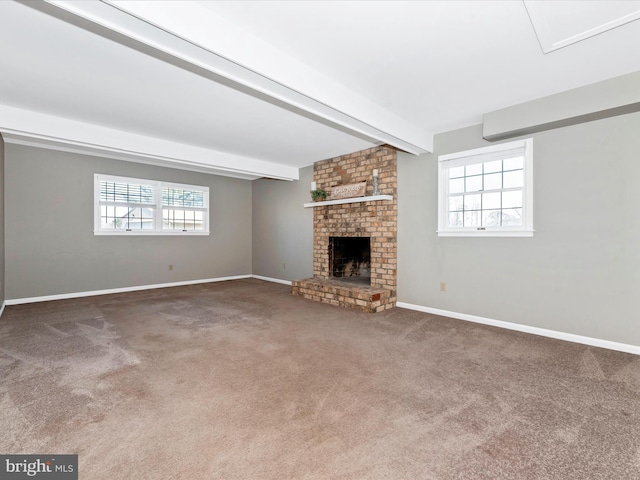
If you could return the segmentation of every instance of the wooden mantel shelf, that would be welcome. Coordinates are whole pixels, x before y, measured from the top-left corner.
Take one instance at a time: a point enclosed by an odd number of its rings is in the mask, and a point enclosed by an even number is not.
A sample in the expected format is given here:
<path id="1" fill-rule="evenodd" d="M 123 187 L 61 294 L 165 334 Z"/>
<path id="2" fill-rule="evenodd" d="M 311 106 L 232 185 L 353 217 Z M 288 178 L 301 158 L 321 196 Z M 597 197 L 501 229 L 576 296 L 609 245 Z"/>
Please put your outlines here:
<path id="1" fill-rule="evenodd" d="M 304 208 L 312 208 L 322 206 L 342 204 L 353 203 L 367 202 L 371 201 L 390 200 L 394 199 L 392 195 L 378 195 L 374 196 L 368 196 L 348 198 L 341 199 L 307 203 L 303 204 Z"/>

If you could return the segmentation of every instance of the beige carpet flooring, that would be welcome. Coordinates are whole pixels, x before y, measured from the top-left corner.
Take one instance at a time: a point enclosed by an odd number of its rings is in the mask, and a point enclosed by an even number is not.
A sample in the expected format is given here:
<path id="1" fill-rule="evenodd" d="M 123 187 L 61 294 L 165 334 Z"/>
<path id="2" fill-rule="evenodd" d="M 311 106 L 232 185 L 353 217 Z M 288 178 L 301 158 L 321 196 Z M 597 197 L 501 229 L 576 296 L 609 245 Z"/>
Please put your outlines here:
<path id="1" fill-rule="evenodd" d="M 291 296 L 289 287 L 252 279 L 8 307 L 0 321 L 0 453 L 78 453 L 80 479 L 548 479 L 640 479 L 640 357 L 395 308 L 379 315 L 354 312 Z"/>

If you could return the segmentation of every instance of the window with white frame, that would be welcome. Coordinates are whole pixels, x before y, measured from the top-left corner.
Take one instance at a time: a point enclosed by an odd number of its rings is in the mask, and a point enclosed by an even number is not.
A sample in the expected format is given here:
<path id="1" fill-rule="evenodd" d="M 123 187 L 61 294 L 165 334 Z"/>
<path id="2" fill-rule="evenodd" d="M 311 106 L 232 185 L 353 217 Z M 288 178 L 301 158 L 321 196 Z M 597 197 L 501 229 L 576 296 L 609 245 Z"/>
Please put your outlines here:
<path id="1" fill-rule="evenodd" d="M 439 156 L 438 236 L 533 236 L 533 139 L 527 139 Z"/>
<path id="2" fill-rule="evenodd" d="M 209 187 L 178 184 L 158 181 L 94 174 L 94 234 L 117 235 L 205 235 L 209 234 Z"/>

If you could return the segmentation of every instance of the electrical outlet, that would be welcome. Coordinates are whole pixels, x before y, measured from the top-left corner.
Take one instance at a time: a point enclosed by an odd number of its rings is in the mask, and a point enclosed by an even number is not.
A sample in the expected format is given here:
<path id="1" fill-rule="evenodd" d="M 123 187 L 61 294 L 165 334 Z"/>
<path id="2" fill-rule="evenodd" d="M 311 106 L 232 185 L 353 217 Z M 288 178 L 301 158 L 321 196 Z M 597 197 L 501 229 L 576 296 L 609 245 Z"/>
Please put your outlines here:
<path id="1" fill-rule="evenodd" d="M 168 270 L 171 271 L 173 270 L 173 264 L 169 264 L 168 266 Z"/>
<path id="2" fill-rule="evenodd" d="M 440 291 L 445 292 L 447 287 L 446 282 L 440 282 Z"/>
<path id="3" fill-rule="evenodd" d="M 282 269 L 285 270 L 286 270 L 286 265 L 284 262 L 282 265 Z"/>

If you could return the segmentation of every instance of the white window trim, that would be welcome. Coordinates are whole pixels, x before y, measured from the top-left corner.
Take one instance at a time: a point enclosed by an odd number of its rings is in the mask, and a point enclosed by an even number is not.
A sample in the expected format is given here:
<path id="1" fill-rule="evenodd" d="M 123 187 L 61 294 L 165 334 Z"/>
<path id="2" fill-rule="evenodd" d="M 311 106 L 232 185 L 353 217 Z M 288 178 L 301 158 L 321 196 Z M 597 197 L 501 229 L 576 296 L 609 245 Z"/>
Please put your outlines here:
<path id="1" fill-rule="evenodd" d="M 438 236 L 465 237 L 530 237 L 534 236 L 533 219 L 533 138 L 493 145 L 476 149 L 438 156 Z M 446 164 L 467 157 L 483 155 L 490 155 L 524 147 L 524 178 L 523 201 L 523 225 L 514 227 L 485 227 L 481 229 L 477 227 L 447 227 L 448 210 L 449 180 L 448 171 L 451 166 Z"/>
<path id="2" fill-rule="evenodd" d="M 139 236 L 164 236 L 168 235 L 179 236 L 205 236 L 210 234 L 209 212 L 210 208 L 209 199 L 209 187 L 204 186 L 183 184 L 127 177 L 99 174 L 94 174 L 94 235 Z M 157 227 L 152 230 L 123 230 L 101 229 L 100 198 L 100 181 L 110 181 L 148 185 L 154 187 L 155 209 L 154 222 Z M 162 188 L 171 188 L 204 191 L 204 203 L 207 207 L 201 210 L 205 213 L 203 216 L 203 231 L 198 231 L 190 230 L 186 231 L 180 230 L 172 230 L 162 229 L 163 220 Z"/>

